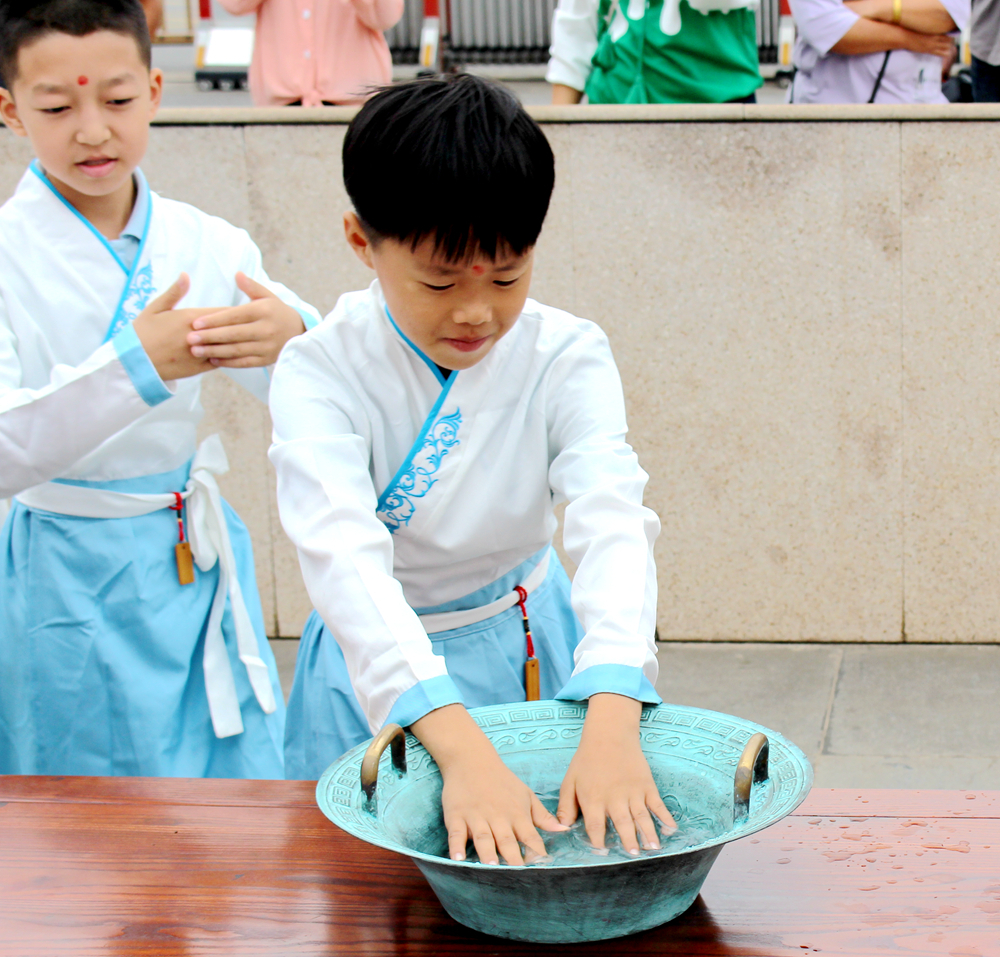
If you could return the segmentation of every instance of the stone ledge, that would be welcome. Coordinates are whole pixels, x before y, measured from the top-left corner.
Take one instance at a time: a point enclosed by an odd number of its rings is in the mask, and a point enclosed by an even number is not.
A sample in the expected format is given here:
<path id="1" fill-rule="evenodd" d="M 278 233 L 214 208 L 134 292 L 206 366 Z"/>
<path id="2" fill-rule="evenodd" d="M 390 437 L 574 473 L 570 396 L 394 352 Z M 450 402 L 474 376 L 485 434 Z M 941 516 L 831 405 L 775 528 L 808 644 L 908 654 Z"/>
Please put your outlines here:
<path id="1" fill-rule="evenodd" d="M 1000 120 L 1000 104 L 978 104 L 918 105 L 866 104 L 831 105 L 779 104 L 656 104 L 564 106 L 536 105 L 527 107 L 528 112 L 541 123 L 564 124 L 593 123 L 652 123 L 803 122 L 956 122 Z M 320 107 L 316 108 L 288 107 L 163 108 L 154 120 L 155 124 L 165 126 L 234 126 L 287 124 L 304 125 L 330 124 L 341 125 L 348 124 L 357 111 L 357 107 Z"/>

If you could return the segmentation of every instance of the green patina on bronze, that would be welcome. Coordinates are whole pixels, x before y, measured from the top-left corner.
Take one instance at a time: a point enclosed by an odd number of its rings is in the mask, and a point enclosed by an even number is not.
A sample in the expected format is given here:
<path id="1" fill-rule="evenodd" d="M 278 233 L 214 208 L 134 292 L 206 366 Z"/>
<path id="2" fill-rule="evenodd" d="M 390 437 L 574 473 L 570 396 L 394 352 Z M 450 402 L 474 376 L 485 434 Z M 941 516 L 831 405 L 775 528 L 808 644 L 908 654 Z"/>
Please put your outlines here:
<path id="1" fill-rule="evenodd" d="M 441 806 L 442 777 L 433 759 L 412 735 L 406 734 L 405 760 L 393 726 L 380 737 L 381 759 L 375 750 L 365 768 L 365 789 L 375 797 L 369 801 L 362 789 L 362 770 L 368 742 L 346 753 L 325 772 L 317 786 L 317 801 L 323 813 L 342 829 L 372 844 L 409 856 L 425 875 L 443 906 L 454 919 L 486 934 L 535 942 L 568 943 L 613 938 L 656 927 L 690 908 L 723 844 L 766 828 L 794 810 L 809 792 L 813 771 L 801 751 L 778 734 L 741 718 L 683 706 L 662 705 L 643 709 L 639 736 L 658 789 L 682 831 L 686 828 L 691 840 L 628 860 L 595 857 L 583 864 L 515 867 L 449 860 Z M 539 795 L 557 790 L 580 740 L 586 706 L 569 702 L 539 701 L 479 708 L 470 712 L 507 765 Z M 392 756 L 384 749 L 396 738 Z"/>
<path id="2" fill-rule="evenodd" d="M 586 92 L 591 103 L 613 104 L 632 103 L 722 103 L 746 98 L 761 86 L 754 11 L 746 8 L 703 14 L 691 8 L 686 0 L 680 2 L 681 29 L 676 35 L 668 36 L 660 28 L 663 0 L 654 0 L 647 4 L 643 19 L 628 21 L 628 30 L 619 40 L 613 40 L 608 28 L 617 0 L 601 0 L 598 23 L 598 47 L 593 59 L 593 69 L 587 83 Z M 629 0 L 621 0 L 623 16 Z"/>

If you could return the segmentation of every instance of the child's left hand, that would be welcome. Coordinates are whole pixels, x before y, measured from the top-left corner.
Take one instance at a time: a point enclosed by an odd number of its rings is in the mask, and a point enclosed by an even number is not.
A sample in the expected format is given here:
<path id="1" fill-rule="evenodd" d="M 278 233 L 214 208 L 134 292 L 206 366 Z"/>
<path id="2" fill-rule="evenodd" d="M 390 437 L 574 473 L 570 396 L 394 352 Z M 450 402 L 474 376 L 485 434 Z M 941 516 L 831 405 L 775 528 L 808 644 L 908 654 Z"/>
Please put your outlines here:
<path id="1" fill-rule="evenodd" d="M 582 810 L 588 836 L 595 847 L 605 847 L 606 820 L 610 818 L 627 853 L 638 855 L 640 842 L 644 848 L 659 848 L 660 844 L 653 820 L 654 815 L 667 831 L 676 830 L 676 824 L 660 797 L 641 747 L 639 735 L 640 702 L 620 695 L 605 693 L 591 696 L 580 742 L 561 787 L 557 817 L 560 823 L 570 826 Z"/>
<path id="2" fill-rule="evenodd" d="M 302 317 L 296 310 L 279 299 L 273 292 L 239 271 L 236 276 L 237 287 L 250 298 L 251 302 L 220 310 L 210 315 L 196 319 L 187 338 L 193 356 L 208 359 L 213 365 L 231 368 L 245 368 L 267 366 L 275 363 L 283 346 L 288 340 L 304 331 Z"/>

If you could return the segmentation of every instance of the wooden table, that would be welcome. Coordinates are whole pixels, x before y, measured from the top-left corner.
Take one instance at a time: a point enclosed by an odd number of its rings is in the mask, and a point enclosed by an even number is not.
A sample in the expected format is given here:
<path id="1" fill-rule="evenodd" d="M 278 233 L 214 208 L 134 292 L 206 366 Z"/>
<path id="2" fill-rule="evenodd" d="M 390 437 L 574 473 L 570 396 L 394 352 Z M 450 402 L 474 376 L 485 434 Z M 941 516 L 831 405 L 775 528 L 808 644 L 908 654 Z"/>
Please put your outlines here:
<path id="1" fill-rule="evenodd" d="M 816 790 L 798 812 L 768 830 L 725 847 L 693 909 L 669 925 L 623 940 L 573 947 L 541 947 L 501 941 L 465 929 L 448 918 L 410 861 L 364 844 L 331 825 L 316 808 L 310 783 L 163 779 L 0 777 L 0 956 L 147 957 L 166 955 L 405 955 L 409 957 L 540 954 L 544 950 L 576 955 L 808 955 L 996 957 L 1000 954 L 1000 792 Z"/>

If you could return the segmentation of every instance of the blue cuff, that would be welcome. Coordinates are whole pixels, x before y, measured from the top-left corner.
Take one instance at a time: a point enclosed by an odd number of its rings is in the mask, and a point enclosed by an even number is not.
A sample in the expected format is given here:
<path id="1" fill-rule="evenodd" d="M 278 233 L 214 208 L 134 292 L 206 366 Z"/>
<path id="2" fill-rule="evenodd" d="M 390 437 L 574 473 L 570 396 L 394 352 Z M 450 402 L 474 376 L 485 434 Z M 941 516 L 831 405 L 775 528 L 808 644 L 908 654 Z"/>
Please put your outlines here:
<path id="1" fill-rule="evenodd" d="M 582 701 L 597 693 L 614 693 L 635 699 L 645 704 L 660 704 L 662 700 L 646 676 L 641 668 L 615 664 L 592 666 L 573 676 L 555 697 L 561 700 Z"/>
<path id="2" fill-rule="evenodd" d="M 444 675 L 420 682 L 403 693 L 396 701 L 387 717 L 386 722 L 392 722 L 404 727 L 408 727 L 431 711 L 449 704 L 464 704 L 462 697 L 450 676 Z"/>
<path id="3" fill-rule="evenodd" d="M 293 307 L 300 315 L 307 331 L 319 324 L 319 319 L 311 313 L 298 307 Z"/>
<path id="4" fill-rule="evenodd" d="M 140 396 L 150 406 L 154 406 L 172 397 L 173 393 L 166 387 L 149 358 L 131 324 L 127 324 L 111 340 L 115 347 L 119 359 Z"/>

